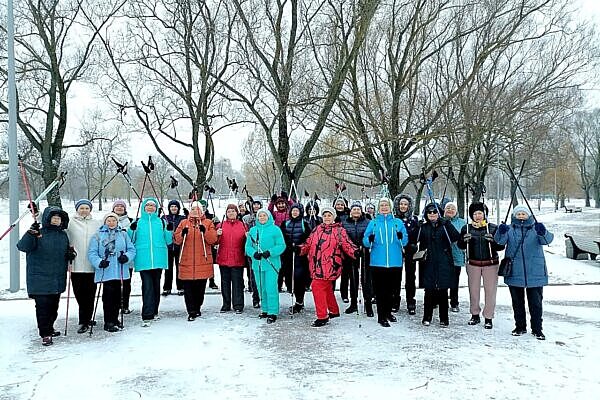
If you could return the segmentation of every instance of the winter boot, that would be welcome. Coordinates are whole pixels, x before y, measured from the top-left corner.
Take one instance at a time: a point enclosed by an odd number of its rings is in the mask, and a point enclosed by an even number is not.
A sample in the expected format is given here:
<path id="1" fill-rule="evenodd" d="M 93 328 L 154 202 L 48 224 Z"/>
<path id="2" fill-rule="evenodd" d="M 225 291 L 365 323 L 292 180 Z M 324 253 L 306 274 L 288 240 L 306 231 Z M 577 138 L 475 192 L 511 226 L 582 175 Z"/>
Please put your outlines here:
<path id="1" fill-rule="evenodd" d="M 430 326 L 431 322 L 432 321 L 426 320 L 422 320 L 422 325 L 425 326 Z"/>
<path id="2" fill-rule="evenodd" d="M 390 322 L 397 322 L 397 318 L 392 314 L 391 313 L 387 316 L 387 320 Z"/>
<path id="3" fill-rule="evenodd" d="M 353 301 L 349 307 L 345 310 L 345 314 L 349 314 L 356 313 L 358 309 L 357 306 L 356 302 Z"/>
<path id="4" fill-rule="evenodd" d="M 451 312 L 457 313 L 460 312 L 460 308 L 457 306 L 455 307 L 451 307 Z"/>
<path id="5" fill-rule="evenodd" d="M 171 295 L 171 290 L 163 290 L 162 295 L 162 296 L 166 296 L 165 297 L 169 295 Z"/>
<path id="6" fill-rule="evenodd" d="M 214 278 L 210 278 L 209 283 L 209 287 L 212 289 L 219 289 L 219 288 L 215 282 Z"/>
<path id="7" fill-rule="evenodd" d="M 379 319 L 378 322 L 382 327 L 390 327 L 390 325 L 387 319 Z"/>
<path id="8" fill-rule="evenodd" d="M 77 331 L 78 334 L 82 334 L 88 331 L 89 327 L 88 324 L 80 324 L 79 329 Z"/>
<path id="9" fill-rule="evenodd" d="M 538 332 L 532 332 L 532 333 L 538 341 L 539 340 L 546 340 L 545 335 L 540 331 Z"/>
<path id="10" fill-rule="evenodd" d="M 119 331 L 118 327 L 113 323 L 105 323 L 104 326 L 104 330 L 108 332 L 114 333 Z"/>
<path id="11" fill-rule="evenodd" d="M 440 326 L 444 328 L 447 328 L 449 325 L 449 321 L 440 321 Z"/>
<path id="12" fill-rule="evenodd" d="M 415 315 L 416 313 L 416 304 L 409 304 L 407 307 L 407 311 L 409 315 Z"/>
<path id="13" fill-rule="evenodd" d="M 54 329 L 51 335 L 53 337 L 57 337 L 61 335 L 61 332 L 60 331 L 56 331 Z"/>
<path id="14" fill-rule="evenodd" d="M 472 315 L 471 319 L 468 321 L 468 325 L 476 325 L 480 323 L 480 316 L 478 315 Z"/>
<path id="15" fill-rule="evenodd" d="M 258 301 L 253 301 L 253 308 L 257 309 L 260 308 L 260 302 Z"/>
<path id="16" fill-rule="evenodd" d="M 527 333 L 527 329 L 521 328 L 516 328 L 511 332 L 512 336 L 520 336 Z"/>
<path id="17" fill-rule="evenodd" d="M 322 319 L 317 319 L 310 325 L 313 327 L 321 327 L 325 325 L 329 322 L 329 318 L 326 318 Z"/>
<path id="18" fill-rule="evenodd" d="M 369 302 L 365 302 L 365 312 L 368 318 L 369 317 L 374 317 L 374 314 L 372 304 Z"/>
<path id="19" fill-rule="evenodd" d="M 271 324 L 275 322 L 277 320 L 277 316 L 275 315 L 268 315 L 266 320 L 267 324 Z"/>
<path id="20" fill-rule="evenodd" d="M 291 314 L 295 314 L 299 313 L 303 311 L 304 307 L 303 303 L 300 303 L 296 302 L 293 307 L 289 307 L 289 313 Z"/>
<path id="21" fill-rule="evenodd" d="M 268 315 L 267 312 L 262 312 L 259 314 L 259 318 L 264 319 L 265 317 L 266 319 Z"/>
<path id="22" fill-rule="evenodd" d="M 42 338 L 42 345 L 45 346 L 49 346 L 53 344 L 52 336 L 46 336 Z"/>
<path id="23" fill-rule="evenodd" d="M 493 327 L 492 319 L 485 318 L 484 328 L 487 329 L 492 329 Z"/>
<path id="24" fill-rule="evenodd" d="M 329 314 L 329 319 L 333 319 L 341 316 L 340 315 L 339 313 L 329 313 L 328 316 Z"/>

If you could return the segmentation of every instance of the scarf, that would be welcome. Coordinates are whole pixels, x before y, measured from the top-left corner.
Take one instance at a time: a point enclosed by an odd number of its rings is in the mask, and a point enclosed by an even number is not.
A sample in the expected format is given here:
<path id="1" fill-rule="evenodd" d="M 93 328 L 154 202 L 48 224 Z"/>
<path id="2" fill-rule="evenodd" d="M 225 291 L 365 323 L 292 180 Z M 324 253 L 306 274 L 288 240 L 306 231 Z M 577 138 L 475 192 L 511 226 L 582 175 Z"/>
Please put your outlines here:
<path id="1" fill-rule="evenodd" d="M 115 249 L 116 245 L 116 236 L 117 228 L 113 229 L 108 229 L 108 235 L 102 240 L 102 244 L 105 249 L 105 254 L 114 254 Z"/>

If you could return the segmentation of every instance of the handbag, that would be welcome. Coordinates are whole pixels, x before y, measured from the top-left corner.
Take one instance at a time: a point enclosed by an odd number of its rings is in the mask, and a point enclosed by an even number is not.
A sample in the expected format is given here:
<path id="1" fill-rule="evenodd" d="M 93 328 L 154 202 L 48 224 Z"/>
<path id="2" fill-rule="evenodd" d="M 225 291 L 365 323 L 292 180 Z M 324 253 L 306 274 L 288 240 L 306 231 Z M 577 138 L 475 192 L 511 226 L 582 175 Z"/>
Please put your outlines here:
<path id="1" fill-rule="evenodd" d="M 500 263 L 498 270 L 498 275 L 501 276 L 510 276 L 512 273 L 512 267 L 513 265 L 512 258 L 508 257 L 504 257 Z"/>
<path id="2" fill-rule="evenodd" d="M 417 251 L 413 256 L 413 261 L 426 261 L 427 257 L 427 249 L 425 249 L 423 250 Z"/>

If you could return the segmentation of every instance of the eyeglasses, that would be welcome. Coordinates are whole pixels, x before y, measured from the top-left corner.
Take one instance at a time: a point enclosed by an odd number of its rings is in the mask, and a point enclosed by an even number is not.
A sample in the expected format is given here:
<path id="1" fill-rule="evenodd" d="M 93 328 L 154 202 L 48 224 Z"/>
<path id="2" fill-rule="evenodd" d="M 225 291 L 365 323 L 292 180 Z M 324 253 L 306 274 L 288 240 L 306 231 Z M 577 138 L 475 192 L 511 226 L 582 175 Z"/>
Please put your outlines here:
<path id="1" fill-rule="evenodd" d="M 439 212 L 436 210 L 427 210 L 427 214 L 436 214 Z"/>

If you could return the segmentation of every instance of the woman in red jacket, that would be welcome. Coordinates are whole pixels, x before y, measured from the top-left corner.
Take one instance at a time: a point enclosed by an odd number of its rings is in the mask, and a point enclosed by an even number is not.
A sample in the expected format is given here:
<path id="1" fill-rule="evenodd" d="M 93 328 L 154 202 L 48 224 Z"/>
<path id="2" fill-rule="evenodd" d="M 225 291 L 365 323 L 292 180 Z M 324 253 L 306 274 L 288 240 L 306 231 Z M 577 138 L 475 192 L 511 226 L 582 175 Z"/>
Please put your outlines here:
<path id="1" fill-rule="evenodd" d="M 308 254 L 309 268 L 312 280 L 312 291 L 315 304 L 317 318 L 311 325 L 315 327 L 320 327 L 328 323 L 330 318 L 340 317 L 339 307 L 336 301 L 333 289 L 333 283 L 342 273 L 342 260 L 344 253 L 355 260 L 358 250 L 349 238 L 344 228 L 338 223 L 334 223 L 336 212 L 332 207 L 324 207 L 322 213 L 323 223 L 315 228 L 302 248 L 300 255 Z"/>
<path id="2" fill-rule="evenodd" d="M 223 304 L 220 312 L 230 312 L 233 299 L 233 308 L 236 314 L 241 314 L 244 307 L 244 297 L 243 274 L 245 262 L 245 253 L 246 227 L 244 223 L 238 219 L 238 208 L 233 204 L 229 204 L 226 209 L 226 219 L 217 226 L 218 243 L 217 264 L 219 264 L 221 279 L 221 289 L 223 300 Z"/>

